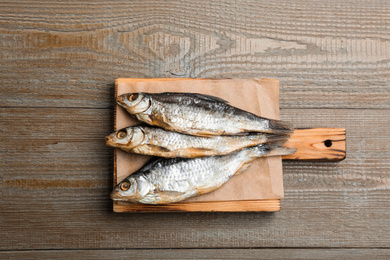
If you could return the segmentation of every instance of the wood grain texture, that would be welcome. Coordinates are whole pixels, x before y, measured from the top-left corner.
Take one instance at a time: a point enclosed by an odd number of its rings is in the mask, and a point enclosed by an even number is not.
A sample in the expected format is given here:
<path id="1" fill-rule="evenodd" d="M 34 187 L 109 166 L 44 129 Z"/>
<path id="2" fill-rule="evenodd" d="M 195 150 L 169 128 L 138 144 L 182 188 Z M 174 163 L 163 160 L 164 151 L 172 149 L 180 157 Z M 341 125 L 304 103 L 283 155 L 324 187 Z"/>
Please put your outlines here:
<path id="1" fill-rule="evenodd" d="M 134 204 L 119 203 L 114 203 L 113 208 L 114 212 L 122 213 L 129 212 L 197 212 L 275 212 L 280 210 L 280 200 L 274 198 L 274 200 L 232 201 L 204 202 L 188 202 L 178 203 L 163 205 L 156 205 Z"/>
<path id="2" fill-rule="evenodd" d="M 379 0 L 322 1 L 318 0 L 279 1 L 252 0 L 234 1 L 179 0 L 159 1 L 37 1 L 0 1 L 0 198 L 0 251 L 0 258 L 87 258 L 171 257 L 175 254 L 190 258 L 223 256 L 235 258 L 340 259 L 389 258 L 390 226 L 390 129 L 390 61 L 390 2 Z M 282 202 L 282 211 L 277 213 L 206 213 L 114 214 L 109 196 L 112 186 L 112 151 L 103 144 L 104 136 L 112 131 L 114 79 L 119 77 L 280 78 L 281 119 L 292 121 L 295 127 L 324 127 L 347 128 L 347 159 L 337 163 L 314 162 L 284 162 L 285 198 Z M 158 248 L 177 248 L 172 251 Z"/>
<path id="3" fill-rule="evenodd" d="M 292 134 L 284 146 L 298 150 L 293 154 L 282 156 L 283 160 L 299 160 L 332 161 L 339 161 L 345 159 L 346 155 L 346 132 L 344 128 L 309 128 L 305 129 L 296 129 Z"/>
<path id="4" fill-rule="evenodd" d="M 60 2 L 56 1 L 9 1 L 0 3 L 0 74 L 5 76 L 0 83 L 3 93 L 0 97 L 1 107 L 64 107 L 107 108 L 112 107 L 112 85 L 116 77 L 177 77 L 228 78 L 232 77 L 251 78 L 277 78 L 281 80 L 281 108 L 359 108 L 390 109 L 390 77 L 390 36 L 388 32 L 390 5 L 389 1 L 331 1 L 309 0 L 275 2 L 246 0 L 233 3 L 227 0 L 215 2 L 200 0 L 191 2 L 179 0 L 163 1 L 130 1 L 104 2 L 95 0 L 87 4 L 77 1 Z"/>
<path id="5" fill-rule="evenodd" d="M 277 213 L 203 213 L 113 214 L 109 194 L 112 188 L 112 150 L 104 145 L 104 136 L 112 131 L 112 110 L 106 109 L 14 108 L 1 108 L 0 112 L 2 137 L 1 163 L 1 191 L 2 201 L 0 215 L 0 250 L 30 249 L 137 248 L 291 247 L 387 247 L 390 240 L 390 181 L 390 143 L 383 140 L 390 140 L 390 114 L 383 110 L 307 109 L 285 109 L 281 111 L 282 119 L 292 121 L 295 127 L 310 127 L 319 126 L 346 127 L 348 134 L 347 150 L 349 155 L 346 160 L 336 163 L 285 162 L 284 167 L 285 198 L 281 202 L 281 211 Z"/>
<path id="6" fill-rule="evenodd" d="M 364 249 L 360 248 L 356 249 L 280 249 L 274 248 L 272 249 L 181 249 L 149 250 L 138 249 L 134 250 L 123 249 L 117 250 L 69 250 L 23 251 L 0 252 L 0 258 L 5 259 L 86 259 L 84 260 L 106 259 L 110 260 L 115 259 L 207 259 L 265 259 L 274 260 L 315 259 L 346 259 L 355 260 L 378 259 L 388 259 L 390 256 L 390 249 Z"/>

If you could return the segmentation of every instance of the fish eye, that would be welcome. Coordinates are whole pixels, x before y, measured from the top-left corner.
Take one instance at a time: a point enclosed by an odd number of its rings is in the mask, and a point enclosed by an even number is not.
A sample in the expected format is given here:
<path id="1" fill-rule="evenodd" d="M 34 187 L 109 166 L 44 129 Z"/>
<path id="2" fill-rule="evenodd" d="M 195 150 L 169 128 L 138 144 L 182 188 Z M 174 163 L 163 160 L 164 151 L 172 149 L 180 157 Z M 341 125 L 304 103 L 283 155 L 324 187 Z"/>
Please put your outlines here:
<path id="1" fill-rule="evenodd" d="M 140 95 L 136 94 L 131 94 L 133 95 L 130 95 L 128 99 L 131 101 L 135 101 L 138 97 Z"/>
<path id="2" fill-rule="evenodd" d="M 117 133 L 117 138 L 122 139 L 126 137 L 127 135 L 127 133 L 125 131 L 121 131 Z"/>
<path id="3" fill-rule="evenodd" d="M 128 182 L 123 182 L 120 186 L 121 190 L 123 191 L 127 191 L 130 187 L 130 183 Z"/>

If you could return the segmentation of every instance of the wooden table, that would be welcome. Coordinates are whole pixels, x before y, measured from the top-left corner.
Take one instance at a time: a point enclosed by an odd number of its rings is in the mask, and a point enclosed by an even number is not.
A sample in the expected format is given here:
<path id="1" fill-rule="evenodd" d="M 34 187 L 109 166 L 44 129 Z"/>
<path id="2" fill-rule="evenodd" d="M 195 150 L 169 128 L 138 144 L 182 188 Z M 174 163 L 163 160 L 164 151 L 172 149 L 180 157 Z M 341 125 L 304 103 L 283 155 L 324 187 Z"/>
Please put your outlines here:
<path id="1" fill-rule="evenodd" d="M 150 258 L 256 258 L 281 259 L 343 258 L 360 259 L 390 257 L 390 62 L 390 2 L 385 1 L 163 1 L 109 1 L 0 1 L 0 109 L 1 163 L 0 258 L 16 258 L 107 259 L 141 257 Z M 278 213 L 198 213 L 114 214 L 109 196 L 112 186 L 113 151 L 104 145 L 104 136 L 113 131 L 114 81 L 116 77 L 277 78 L 281 80 L 280 101 L 282 119 L 293 122 L 295 127 L 338 127 L 347 129 L 347 159 L 339 163 L 319 162 L 284 162 L 285 198 Z"/>

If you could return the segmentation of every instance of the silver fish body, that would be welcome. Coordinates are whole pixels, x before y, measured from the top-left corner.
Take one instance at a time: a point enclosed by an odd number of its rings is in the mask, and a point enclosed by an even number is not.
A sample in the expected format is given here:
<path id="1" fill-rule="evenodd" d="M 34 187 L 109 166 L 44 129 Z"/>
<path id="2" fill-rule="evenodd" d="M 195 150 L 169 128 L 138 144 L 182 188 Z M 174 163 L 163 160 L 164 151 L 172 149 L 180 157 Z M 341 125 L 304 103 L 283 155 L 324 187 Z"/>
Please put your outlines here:
<path id="1" fill-rule="evenodd" d="M 127 152 L 170 158 L 180 157 L 185 158 L 194 158 L 207 156 L 222 155 L 228 154 L 243 148 L 257 145 L 262 143 L 278 141 L 285 141 L 288 136 L 284 135 L 280 136 L 271 134 L 255 133 L 247 135 L 233 136 L 223 136 L 205 137 L 182 134 L 165 130 L 157 127 L 137 126 L 133 126 L 122 129 L 106 137 L 106 144 L 109 146 L 119 148 Z"/>
<path id="2" fill-rule="evenodd" d="M 193 135 L 203 136 L 226 135 L 235 135 L 250 132 L 258 132 L 283 134 L 291 132 L 291 129 L 282 122 L 261 117 L 251 113 L 229 105 L 227 101 L 211 96 L 193 93 L 179 93 L 168 92 L 155 94 L 147 93 L 132 93 L 119 95 L 116 102 L 139 120 L 148 124 L 158 126 L 168 130 Z"/>
<path id="3" fill-rule="evenodd" d="M 145 166 L 138 171 L 132 174 L 119 183 L 112 193 L 111 198 L 116 201 L 125 201 L 133 203 L 154 204 L 164 204 L 178 202 L 186 199 L 192 197 L 211 192 L 217 189 L 227 182 L 231 177 L 244 171 L 250 164 L 255 159 L 259 157 L 289 154 L 295 152 L 290 149 L 266 144 L 262 144 L 257 146 L 246 148 L 232 154 L 221 156 L 217 156 L 188 159 L 179 158 L 167 159 L 161 158 Z"/>

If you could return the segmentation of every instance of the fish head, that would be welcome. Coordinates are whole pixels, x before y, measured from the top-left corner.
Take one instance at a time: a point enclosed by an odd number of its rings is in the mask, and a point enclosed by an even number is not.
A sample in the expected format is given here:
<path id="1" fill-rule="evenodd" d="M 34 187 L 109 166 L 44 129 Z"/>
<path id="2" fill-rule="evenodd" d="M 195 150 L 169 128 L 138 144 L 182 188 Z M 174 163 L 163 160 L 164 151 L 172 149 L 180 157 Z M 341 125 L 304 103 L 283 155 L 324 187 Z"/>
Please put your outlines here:
<path id="1" fill-rule="evenodd" d="M 105 138 L 106 140 L 106 145 L 113 147 L 119 148 L 124 147 L 128 149 L 130 149 L 138 146 L 142 144 L 146 139 L 146 135 L 142 127 L 128 127 L 120 130 L 111 134 Z"/>
<path id="2" fill-rule="evenodd" d="M 151 186 L 149 181 L 145 177 L 141 175 L 134 176 L 130 175 L 118 184 L 114 189 L 111 194 L 111 199 L 115 201 L 126 201 L 136 203 L 143 199 L 151 190 Z"/>
<path id="3" fill-rule="evenodd" d="M 151 100 L 150 96 L 144 93 L 127 93 L 117 97 L 117 103 L 121 106 L 125 108 L 128 112 L 132 114 L 136 114 L 141 113 L 146 111 L 150 108 L 151 104 Z"/>

